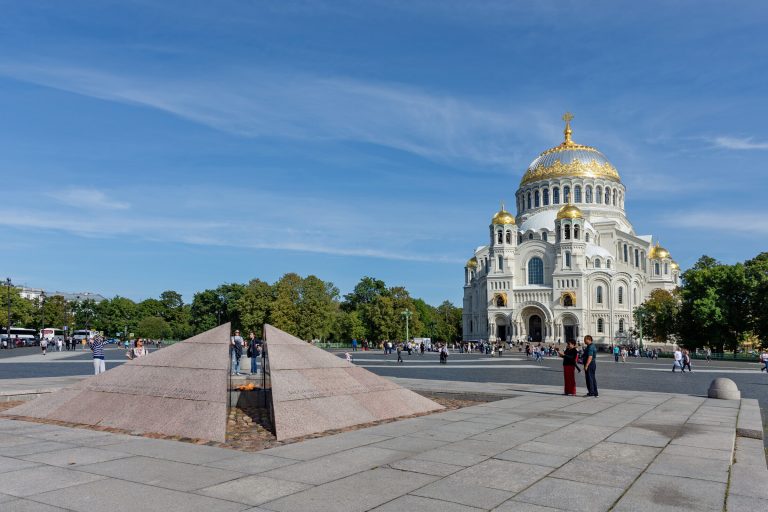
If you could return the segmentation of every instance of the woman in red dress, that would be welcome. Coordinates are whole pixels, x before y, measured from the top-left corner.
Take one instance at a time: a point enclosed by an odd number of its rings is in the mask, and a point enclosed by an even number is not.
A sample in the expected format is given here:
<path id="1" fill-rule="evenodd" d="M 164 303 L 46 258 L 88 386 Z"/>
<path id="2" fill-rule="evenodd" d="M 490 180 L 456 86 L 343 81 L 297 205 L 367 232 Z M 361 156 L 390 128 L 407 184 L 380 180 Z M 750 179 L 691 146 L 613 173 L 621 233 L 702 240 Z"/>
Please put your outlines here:
<path id="1" fill-rule="evenodd" d="M 568 340 L 566 349 L 563 353 L 558 350 L 558 354 L 563 360 L 564 382 L 564 395 L 576 396 L 575 370 L 579 369 L 577 365 L 578 352 L 577 352 L 575 340 Z"/>

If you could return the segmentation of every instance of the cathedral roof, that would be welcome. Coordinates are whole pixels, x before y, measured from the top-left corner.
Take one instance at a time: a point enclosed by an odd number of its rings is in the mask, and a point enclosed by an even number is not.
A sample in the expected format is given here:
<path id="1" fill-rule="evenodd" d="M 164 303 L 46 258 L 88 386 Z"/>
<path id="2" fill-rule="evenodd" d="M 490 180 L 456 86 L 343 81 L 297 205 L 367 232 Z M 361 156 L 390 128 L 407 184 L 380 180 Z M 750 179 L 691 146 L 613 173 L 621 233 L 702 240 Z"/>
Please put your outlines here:
<path id="1" fill-rule="evenodd" d="M 657 240 L 656 245 L 651 248 L 649 252 L 649 259 L 658 259 L 669 258 L 671 257 L 669 251 L 663 247 L 662 248 Z"/>
<path id="2" fill-rule="evenodd" d="M 570 121 L 573 117 L 569 112 L 562 118 L 567 122 L 564 132 L 565 138 L 562 143 L 541 153 L 529 166 L 519 185 L 523 186 L 529 183 L 552 178 L 574 177 L 601 178 L 617 182 L 621 181 L 617 170 L 600 151 L 593 147 L 578 144 L 572 141 L 571 137 L 572 131 L 570 127 Z"/>
<path id="3" fill-rule="evenodd" d="M 492 219 L 491 224 L 496 225 L 511 224 L 515 224 L 515 219 L 513 215 L 509 212 L 505 210 L 503 202 L 502 202 L 500 211 L 497 212 Z"/>
<path id="4" fill-rule="evenodd" d="M 560 220 L 563 219 L 583 219 L 583 215 L 580 209 L 576 206 L 572 204 L 567 204 L 560 208 L 557 214 L 556 219 Z"/>

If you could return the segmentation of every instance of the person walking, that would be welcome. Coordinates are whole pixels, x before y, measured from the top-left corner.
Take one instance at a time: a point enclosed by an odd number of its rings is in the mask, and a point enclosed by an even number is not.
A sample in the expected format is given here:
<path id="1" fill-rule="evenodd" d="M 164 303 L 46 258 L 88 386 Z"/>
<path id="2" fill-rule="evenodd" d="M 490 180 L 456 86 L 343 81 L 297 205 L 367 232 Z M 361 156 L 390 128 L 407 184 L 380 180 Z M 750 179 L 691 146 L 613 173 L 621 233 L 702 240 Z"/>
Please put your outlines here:
<path id="1" fill-rule="evenodd" d="M 404 362 L 402 358 L 402 344 L 398 343 L 396 348 L 397 358 L 397 363 L 402 363 Z"/>
<path id="2" fill-rule="evenodd" d="M 94 366 L 94 374 L 97 375 L 106 371 L 105 365 L 104 344 L 103 338 L 99 335 L 96 335 L 89 344 L 92 351 L 93 362 Z"/>
<path id="3" fill-rule="evenodd" d="M 762 372 L 765 371 L 768 373 L 768 348 L 767 348 L 762 351 L 760 358 L 760 360 L 763 365 L 763 366 L 760 371 Z"/>
<path id="4" fill-rule="evenodd" d="M 254 332 L 250 332 L 249 337 L 247 349 L 247 355 L 250 359 L 250 375 L 258 375 L 258 360 L 261 355 L 261 348 L 262 342 L 256 338 Z"/>
<path id="5" fill-rule="evenodd" d="M 620 353 L 620 349 L 618 345 L 615 345 L 613 348 L 614 361 L 617 363 L 619 362 Z"/>
<path id="6" fill-rule="evenodd" d="M 240 358 L 242 357 L 243 349 L 243 339 L 240 335 L 240 331 L 237 329 L 231 339 L 230 347 L 232 359 L 232 375 L 241 375 L 240 370 Z"/>
<path id="7" fill-rule="evenodd" d="M 711 349 L 708 347 L 706 350 L 706 362 L 709 364 L 711 361 Z"/>
<path id="8" fill-rule="evenodd" d="M 686 366 L 688 369 L 689 373 L 692 372 L 691 365 L 691 359 L 689 351 L 686 348 L 683 352 L 682 364 L 683 363 L 681 372 L 685 372 L 685 371 Z"/>
<path id="9" fill-rule="evenodd" d="M 681 368 L 682 371 L 682 360 L 683 358 L 682 353 L 678 346 L 674 352 L 674 360 L 672 369 L 673 373 L 675 372 L 677 368 Z"/>
<path id="10" fill-rule="evenodd" d="M 593 343 L 593 339 L 591 335 L 586 335 L 584 338 L 585 347 L 584 356 L 584 367 L 586 384 L 588 392 L 587 396 L 598 397 L 598 391 L 595 374 L 596 372 L 596 362 L 597 350 Z"/>
<path id="11" fill-rule="evenodd" d="M 560 348 L 556 349 L 557 353 L 563 360 L 564 384 L 564 395 L 571 396 L 575 396 L 576 392 L 575 369 L 581 371 L 578 367 L 577 362 L 578 354 L 575 340 L 568 340 L 566 343 L 566 348 L 564 352 L 560 352 Z"/>
<path id="12" fill-rule="evenodd" d="M 503 355 L 504 348 L 504 344 L 499 342 L 497 350 L 498 352 L 498 356 L 500 359 Z"/>
<path id="13" fill-rule="evenodd" d="M 352 351 L 355 352 L 358 350 L 358 343 L 356 339 L 353 339 L 351 344 L 352 348 Z"/>
<path id="14" fill-rule="evenodd" d="M 48 341 L 49 340 L 44 337 L 42 337 L 40 341 L 40 345 L 42 352 L 43 356 L 45 356 L 47 352 Z"/>
<path id="15" fill-rule="evenodd" d="M 57 337 L 55 341 L 56 345 L 56 348 L 57 352 L 61 352 L 62 350 L 62 348 L 63 342 L 61 337 Z"/>

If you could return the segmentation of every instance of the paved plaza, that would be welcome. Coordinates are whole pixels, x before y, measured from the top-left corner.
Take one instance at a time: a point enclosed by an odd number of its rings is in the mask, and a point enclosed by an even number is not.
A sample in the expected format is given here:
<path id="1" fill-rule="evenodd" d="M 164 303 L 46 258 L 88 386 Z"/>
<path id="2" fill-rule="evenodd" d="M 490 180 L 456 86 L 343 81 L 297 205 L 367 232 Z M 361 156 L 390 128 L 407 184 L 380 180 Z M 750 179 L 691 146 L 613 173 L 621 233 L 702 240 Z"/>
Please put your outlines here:
<path id="1" fill-rule="evenodd" d="M 724 510 L 768 510 L 768 473 L 761 440 L 736 436 L 737 425 L 759 421 L 755 400 L 728 401 L 676 394 L 603 391 L 598 399 L 561 396 L 559 387 L 395 379 L 400 383 L 416 389 L 468 392 L 483 389 L 508 398 L 448 412 L 404 420 L 251 453 L 184 443 L 10 420 L 0 420 L 0 501 L 3 511 L 258 511 L 505 511 L 608 510 L 623 511 Z"/>

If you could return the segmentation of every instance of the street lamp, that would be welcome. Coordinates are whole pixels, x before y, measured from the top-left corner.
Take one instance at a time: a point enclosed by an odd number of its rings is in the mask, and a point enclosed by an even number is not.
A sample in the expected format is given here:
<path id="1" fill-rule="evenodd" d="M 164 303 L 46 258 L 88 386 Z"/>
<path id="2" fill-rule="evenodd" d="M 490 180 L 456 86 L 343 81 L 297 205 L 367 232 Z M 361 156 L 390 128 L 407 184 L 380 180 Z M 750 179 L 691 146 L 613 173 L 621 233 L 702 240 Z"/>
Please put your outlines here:
<path id="1" fill-rule="evenodd" d="M 40 333 L 41 341 L 42 339 L 44 326 L 45 324 L 44 319 L 45 321 L 44 314 L 44 303 L 46 296 L 45 292 L 41 290 L 40 299 L 40 312 L 41 316 L 40 320 L 41 322 Z"/>
<path id="2" fill-rule="evenodd" d="M 412 314 L 409 309 L 405 309 L 402 313 L 402 314 L 405 318 L 406 324 L 406 343 L 410 340 L 409 334 L 409 320 L 412 315 Z"/>
<path id="3" fill-rule="evenodd" d="M 219 310 L 217 310 L 217 326 L 220 325 L 221 325 L 221 313 L 223 313 Z"/>
<path id="4" fill-rule="evenodd" d="M 11 290 L 12 284 L 11 279 L 9 276 L 6 280 L 8 291 L 7 312 L 8 316 L 7 331 L 7 346 L 9 349 L 12 347 L 11 338 Z"/>

